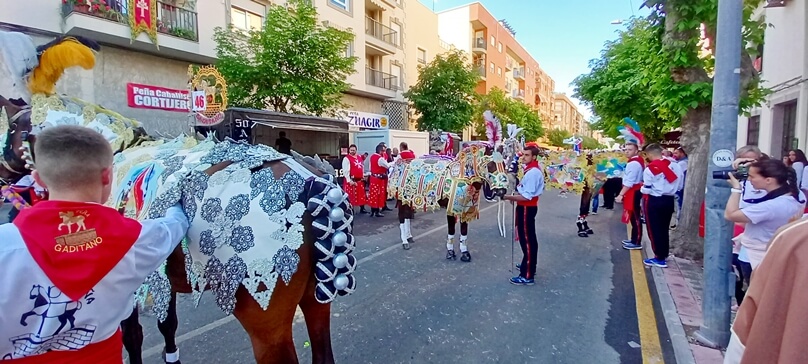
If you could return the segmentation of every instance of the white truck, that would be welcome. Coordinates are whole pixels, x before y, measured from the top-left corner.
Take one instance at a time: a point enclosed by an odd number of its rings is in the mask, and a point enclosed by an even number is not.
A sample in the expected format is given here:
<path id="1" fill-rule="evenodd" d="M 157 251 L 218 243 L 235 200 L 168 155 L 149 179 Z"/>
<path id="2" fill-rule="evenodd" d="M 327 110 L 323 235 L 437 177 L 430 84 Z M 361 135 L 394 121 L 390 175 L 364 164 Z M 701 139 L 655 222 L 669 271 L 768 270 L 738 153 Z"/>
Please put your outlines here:
<path id="1" fill-rule="evenodd" d="M 371 130 L 361 131 L 354 134 L 354 142 L 357 146 L 357 154 L 361 155 L 367 152 L 369 156 L 375 153 L 375 148 L 379 143 L 384 142 L 388 148 L 399 148 L 400 142 L 406 142 L 409 148 L 418 156 L 429 154 L 429 132 L 424 132 L 412 131 L 389 129 L 384 130 Z"/>

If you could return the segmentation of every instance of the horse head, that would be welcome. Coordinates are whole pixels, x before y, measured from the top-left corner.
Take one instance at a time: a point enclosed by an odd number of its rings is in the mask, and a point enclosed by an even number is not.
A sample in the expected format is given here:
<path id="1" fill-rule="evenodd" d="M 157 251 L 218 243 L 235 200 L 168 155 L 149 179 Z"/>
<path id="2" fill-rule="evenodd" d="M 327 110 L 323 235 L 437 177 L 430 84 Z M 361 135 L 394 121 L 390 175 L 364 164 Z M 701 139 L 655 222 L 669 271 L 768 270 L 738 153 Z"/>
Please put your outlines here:
<path id="1" fill-rule="evenodd" d="M 12 184 L 30 172 L 31 157 L 26 154 L 32 152 L 27 145 L 32 144 L 34 140 L 32 133 L 31 113 L 30 109 L 25 103 L 18 100 L 9 100 L 0 95 L 0 146 L 2 150 L 2 158 L 0 162 L 0 185 Z"/>
<path id="2" fill-rule="evenodd" d="M 505 162 L 502 154 L 494 149 L 494 147 L 491 143 L 481 142 L 467 143 L 464 149 L 458 154 L 457 159 L 461 167 L 461 171 L 474 182 L 484 184 L 484 196 L 489 200 L 489 194 L 493 198 L 504 196 L 507 193 L 509 185 L 509 178 L 505 166 Z"/>

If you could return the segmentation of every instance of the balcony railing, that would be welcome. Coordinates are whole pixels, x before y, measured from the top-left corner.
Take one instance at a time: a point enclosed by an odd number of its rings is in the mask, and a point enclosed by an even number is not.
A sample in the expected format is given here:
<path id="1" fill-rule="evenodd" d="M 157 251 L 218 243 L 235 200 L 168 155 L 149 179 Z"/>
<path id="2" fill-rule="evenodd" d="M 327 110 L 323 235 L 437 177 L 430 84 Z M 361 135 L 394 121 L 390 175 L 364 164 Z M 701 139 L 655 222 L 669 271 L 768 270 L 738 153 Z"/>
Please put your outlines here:
<path id="1" fill-rule="evenodd" d="M 506 58 L 506 69 L 513 69 L 514 62 L 513 59 L 509 58 Z"/>
<path id="2" fill-rule="evenodd" d="M 480 77 L 485 78 L 486 76 L 487 70 L 485 64 L 486 63 L 474 63 L 473 67 Z"/>
<path id="3" fill-rule="evenodd" d="M 366 67 L 366 84 L 394 91 L 398 89 L 398 77 L 394 75 Z"/>
<path id="4" fill-rule="evenodd" d="M 473 48 L 484 49 L 488 48 L 487 47 L 485 38 L 481 37 L 476 37 L 473 44 Z"/>
<path id="5" fill-rule="evenodd" d="M 198 41 L 198 20 L 196 12 L 175 6 L 161 1 L 157 1 L 157 31 L 166 34 L 193 41 Z M 66 16 L 74 12 L 118 22 L 124 24 L 128 24 L 129 20 L 128 0 L 107 0 L 108 8 L 88 5 L 75 5 L 63 4 L 63 14 Z"/>
<path id="6" fill-rule="evenodd" d="M 394 46 L 398 46 L 398 33 L 391 28 L 371 18 L 366 16 L 366 34 L 390 44 Z"/>
<path id="7" fill-rule="evenodd" d="M 515 78 L 519 78 L 524 79 L 525 75 L 525 69 L 520 67 L 513 70 L 513 77 Z"/>
<path id="8" fill-rule="evenodd" d="M 512 92 L 512 97 L 515 98 L 520 98 L 524 99 L 525 93 L 524 89 L 514 89 Z"/>

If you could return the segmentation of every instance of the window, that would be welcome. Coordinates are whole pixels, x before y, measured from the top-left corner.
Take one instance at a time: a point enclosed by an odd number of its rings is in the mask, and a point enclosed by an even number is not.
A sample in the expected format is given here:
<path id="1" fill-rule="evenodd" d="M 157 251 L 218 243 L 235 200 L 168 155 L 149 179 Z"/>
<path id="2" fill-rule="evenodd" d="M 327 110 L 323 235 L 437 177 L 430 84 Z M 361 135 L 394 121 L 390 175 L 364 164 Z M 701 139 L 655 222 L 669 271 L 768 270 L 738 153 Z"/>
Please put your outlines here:
<path id="1" fill-rule="evenodd" d="M 419 47 L 417 50 L 417 59 L 419 63 L 426 63 L 427 61 L 427 54 L 426 50 Z"/>
<path id="2" fill-rule="evenodd" d="M 501 42 L 499 42 L 498 45 L 498 52 L 502 53 L 503 49 L 503 46 Z"/>
<path id="3" fill-rule="evenodd" d="M 345 11 L 350 11 L 350 1 L 352 0 L 329 0 L 329 4 Z"/>
<path id="4" fill-rule="evenodd" d="M 495 65 L 492 61 L 490 64 L 490 69 L 492 73 L 493 73 L 495 69 Z"/>
<path id="5" fill-rule="evenodd" d="M 353 41 L 352 41 L 348 43 L 348 44 L 345 51 L 345 56 L 348 57 L 352 57 L 354 54 L 354 45 Z"/>
<path id="6" fill-rule="evenodd" d="M 264 21 L 262 16 L 253 13 L 239 8 L 231 7 L 231 24 L 237 28 L 244 30 L 258 29 L 262 29 Z"/>
<path id="7" fill-rule="evenodd" d="M 490 45 L 494 46 L 492 45 L 496 44 L 496 40 L 494 36 L 491 36 L 490 39 Z"/>
<path id="8" fill-rule="evenodd" d="M 502 71 L 501 67 L 497 67 L 497 74 L 498 76 L 502 76 Z"/>
<path id="9" fill-rule="evenodd" d="M 747 140 L 746 144 L 751 145 L 758 145 L 759 140 L 760 122 L 760 116 L 759 115 L 755 116 L 748 117 Z"/>

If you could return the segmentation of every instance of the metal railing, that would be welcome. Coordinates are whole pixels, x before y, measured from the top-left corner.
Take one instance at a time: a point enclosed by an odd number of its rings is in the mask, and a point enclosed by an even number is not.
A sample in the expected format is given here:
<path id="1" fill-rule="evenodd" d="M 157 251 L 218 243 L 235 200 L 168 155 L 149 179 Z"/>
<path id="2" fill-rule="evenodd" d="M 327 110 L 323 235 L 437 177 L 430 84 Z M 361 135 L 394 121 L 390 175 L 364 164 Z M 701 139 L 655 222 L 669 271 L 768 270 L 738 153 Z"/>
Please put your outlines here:
<path id="1" fill-rule="evenodd" d="M 193 11 L 175 6 L 161 1 L 157 1 L 157 19 L 156 30 L 161 33 L 167 34 L 193 41 L 198 41 L 198 20 L 197 13 Z M 66 16 L 75 12 L 110 20 L 124 24 L 128 24 L 130 11 L 136 11 L 136 9 L 128 9 L 128 0 L 111 0 L 107 2 L 110 9 L 95 8 L 91 6 L 83 5 L 75 5 L 63 4 L 63 14 Z"/>
<path id="2" fill-rule="evenodd" d="M 485 38 L 481 37 L 476 37 L 473 44 L 473 48 L 477 48 L 486 49 L 487 47 Z"/>
<path id="3" fill-rule="evenodd" d="M 394 91 L 398 89 L 398 77 L 394 75 L 370 68 L 366 66 L 366 84 Z"/>
<path id="4" fill-rule="evenodd" d="M 482 77 L 485 78 L 487 74 L 487 71 L 486 66 L 484 62 L 475 62 L 473 65 L 474 70 Z"/>
<path id="5" fill-rule="evenodd" d="M 512 92 L 512 97 L 517 98 L 524 98 L 525 94 L 525 93 L 524 89 L 514 89 Z"/>
<path id="6" fill-rule="evenodd" d="M 513 71 L 513 77 L 516 78 L 520 78 L 524 79 L 525 77 L 525 72 L 524 68 L 520 68 L 522 67 L 518 68 L 515 68 Z"/>
<path id="7" fill-rule="evenodd" d="M 398 33 L 391 28 L 381 23 L 370 17 L 366 16 L 366 34 L 390 44 L 394 46 L 398 46 Z"/>

